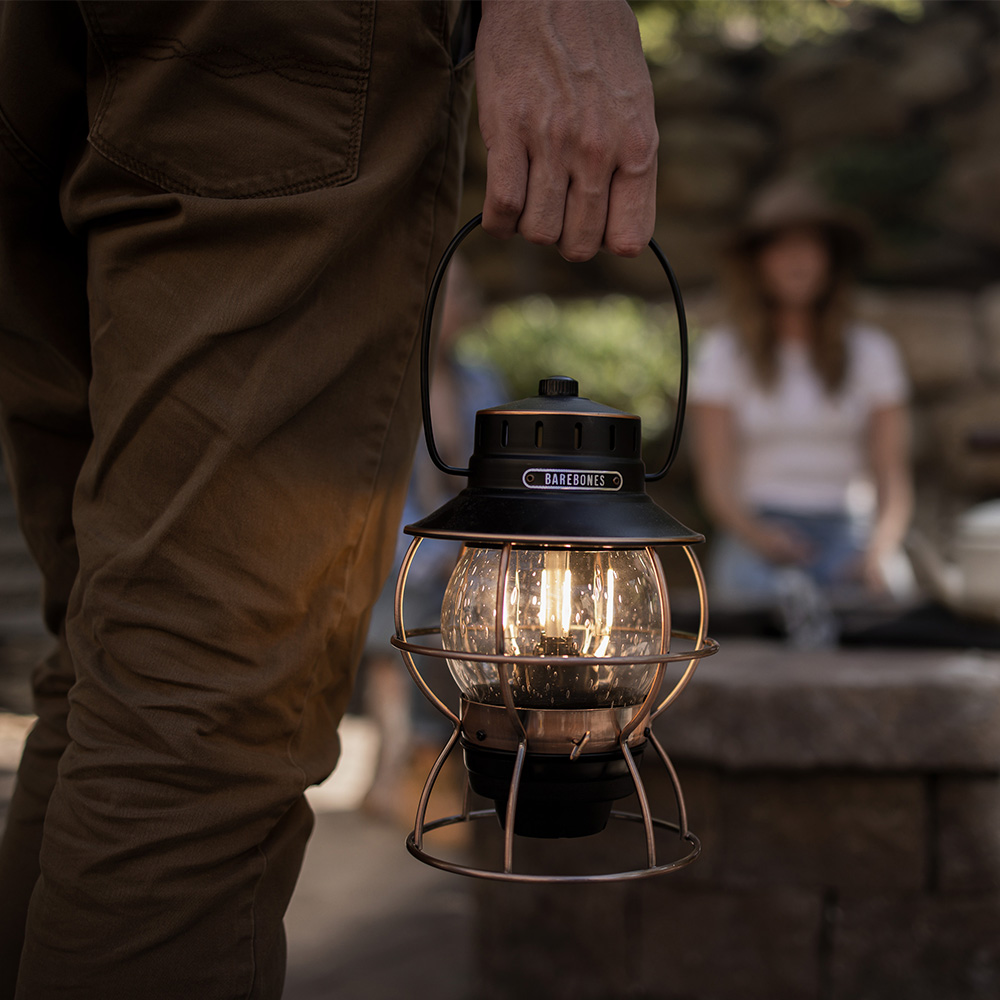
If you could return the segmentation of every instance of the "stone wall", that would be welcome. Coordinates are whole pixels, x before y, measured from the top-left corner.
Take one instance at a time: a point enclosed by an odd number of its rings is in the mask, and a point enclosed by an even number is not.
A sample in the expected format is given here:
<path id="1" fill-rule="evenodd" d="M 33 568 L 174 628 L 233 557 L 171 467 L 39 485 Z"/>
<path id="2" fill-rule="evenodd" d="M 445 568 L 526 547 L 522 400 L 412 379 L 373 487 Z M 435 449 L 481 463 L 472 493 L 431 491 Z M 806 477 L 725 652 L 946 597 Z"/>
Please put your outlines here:
<path id="1" fill-rule="evenodd" d="M 703 842 L 703 856 L 687 869 L 641 882 L 583 886 L 482 886 L 479 896 L 479 1000 L 521 995 L 559 1000 L 848 1000 L 993 1000 L 1000 990 L 1000 658 L 970 654 L 834 651 L 806 656 L 775 645 L 728 641 L 722 655 L 705 662 L 682 698 L 656 724 L 678 767 L 692 828 Z M 574 864 L 585 843 L 518 841 L 518 858 L 524 864 Z M 626 863 L 636 844 L 611 830 L 597 861 Z M 670 788 L 658 767 L 647 762 L 643 772 L 654 803 L 671 803 Z"/>
<path id="2" fill-rule="evenodd" d="M 860 317 L 879 324 L 895 336 L 913 385 L 914 453 L 919 488 L 920 512 L 928 530 L 941 515 L 946 523 L 957 510 L 972 502 L 1000 494 L 1000 285 L 991 285 L 981 292 L 934 290 L 867 290 L 860 298 Z"/>

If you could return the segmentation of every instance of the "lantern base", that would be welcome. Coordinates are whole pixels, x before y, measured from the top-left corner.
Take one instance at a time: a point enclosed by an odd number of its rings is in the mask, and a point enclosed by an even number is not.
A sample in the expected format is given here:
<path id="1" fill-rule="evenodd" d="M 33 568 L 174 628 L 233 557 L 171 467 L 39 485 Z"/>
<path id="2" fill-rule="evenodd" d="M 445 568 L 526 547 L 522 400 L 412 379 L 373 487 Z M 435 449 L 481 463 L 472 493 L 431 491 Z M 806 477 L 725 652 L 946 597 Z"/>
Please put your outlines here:
<path id="1" fill-rule="evenodd" d="M 557 755 L 530 753 L 526 755 L 517 796 L 513 831 L 520 836 L 549 839 L 582 837 L 599 833 L 607 827 L 614 801 L 628 797 L 636 789 L 623 753 L 619 750 L 581 755 L 573 759 L 564 754 Z M 493 801 L 498 819 L 505 830 L 510 789 L 517 753 L 469 745 L 463 740 L 464 759 L 473 792 Z M 630 751 L 637 765 L 641 759 L 643 746 L 639 745 Z"/>

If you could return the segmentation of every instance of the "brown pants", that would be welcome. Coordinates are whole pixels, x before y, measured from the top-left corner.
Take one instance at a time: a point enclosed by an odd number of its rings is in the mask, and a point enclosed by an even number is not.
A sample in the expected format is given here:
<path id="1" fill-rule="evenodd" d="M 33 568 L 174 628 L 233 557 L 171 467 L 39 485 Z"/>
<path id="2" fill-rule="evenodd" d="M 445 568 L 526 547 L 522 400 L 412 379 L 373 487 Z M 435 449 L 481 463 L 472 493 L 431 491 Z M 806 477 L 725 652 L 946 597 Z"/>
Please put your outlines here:
<path id="1" fill-rule="evenodd" d="M 0 854 L 0 997 L 27 1000 L 277 998 L 284 973 L 283 917 L 313 819 L 302 791 L 329 773 L 368 613 L 390 564 L 419 419 L 415 351 L 424 286 L 455 225 L 470 70 L 454 64 L 449 43 L 456 10 L 448 3 L 208 3 L 7 3 L 0 17 L 0 424 L 24 532 L 45 576 L 45 617 L 60 646 L 34 677 L 39 719 L 28 740 Z"/>

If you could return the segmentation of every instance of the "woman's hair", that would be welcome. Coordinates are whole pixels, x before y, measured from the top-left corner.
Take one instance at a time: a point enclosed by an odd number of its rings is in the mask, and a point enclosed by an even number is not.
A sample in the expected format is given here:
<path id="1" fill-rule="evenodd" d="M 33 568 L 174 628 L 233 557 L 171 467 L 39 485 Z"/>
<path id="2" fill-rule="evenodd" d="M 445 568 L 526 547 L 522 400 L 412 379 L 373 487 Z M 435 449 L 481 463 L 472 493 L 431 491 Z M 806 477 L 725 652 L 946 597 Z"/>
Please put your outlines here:
<path id="1" fill-rule="evenodd" d="M 750 359 L 756 377 L 762 388 L 769 389 L 774 386 L 778 371 L 778 340 L 772 303 L 768 299 L 759 271 L 758 256 L 760 251 L 786 230 L 777 229 L 730 254 L 724 263 L 723 273 L 731 317 Z M 827 287 L 816 303 L 813 334 L 809 344 L 810 360 L 826 389 L 832 396 L 842 385 L 846 374 L 847 358 L 845 327 L 849 315 L 853 256 L 830 229 L 819 228 L 815 231 L 829 251 L 830 271 Z"/>

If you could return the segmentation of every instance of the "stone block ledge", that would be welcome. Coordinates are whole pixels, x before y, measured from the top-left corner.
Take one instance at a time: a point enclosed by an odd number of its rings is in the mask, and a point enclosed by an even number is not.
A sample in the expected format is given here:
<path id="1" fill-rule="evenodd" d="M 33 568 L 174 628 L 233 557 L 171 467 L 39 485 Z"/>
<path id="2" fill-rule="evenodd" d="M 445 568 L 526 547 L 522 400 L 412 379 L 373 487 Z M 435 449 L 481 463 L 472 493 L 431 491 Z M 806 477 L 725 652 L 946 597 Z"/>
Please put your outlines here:
<path id="1" fill-rule="evenodd" d="M 656 722 L 656 732 L 674 759 L 736 770 L 800 770 L 826 768 L 895 771 L 1000 773 L 1000 653 L 957 650 L 849 649 L 803 651 L 765 640 L 726 639 L 717 655 L 702 661 L 686 691 Z"/>

